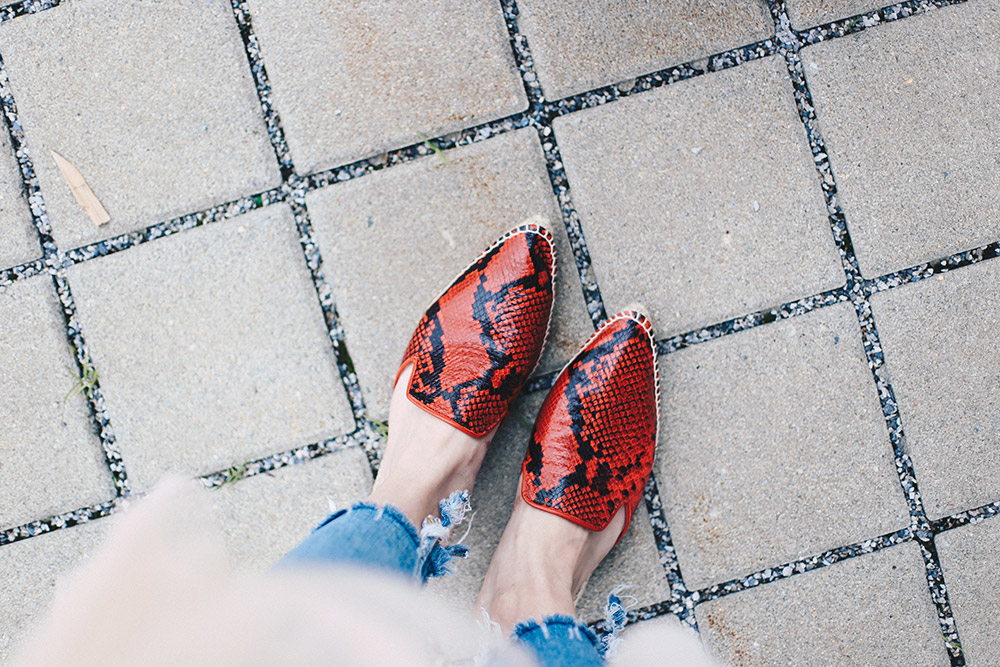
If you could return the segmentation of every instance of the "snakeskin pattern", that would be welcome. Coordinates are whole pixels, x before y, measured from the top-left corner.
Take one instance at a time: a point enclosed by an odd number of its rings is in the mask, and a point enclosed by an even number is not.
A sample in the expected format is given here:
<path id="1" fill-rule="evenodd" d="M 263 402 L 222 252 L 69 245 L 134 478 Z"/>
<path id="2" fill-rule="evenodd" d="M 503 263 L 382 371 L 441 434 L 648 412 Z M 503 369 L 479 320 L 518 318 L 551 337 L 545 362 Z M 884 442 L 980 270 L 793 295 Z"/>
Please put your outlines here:
<path id="1" fill-rule="evenodd" d="M 537 225 L 525 225 L 509 232 L 468 267 L 426 312 L 409 342 L 400 371 L 412 361 L 415 367 L 408 386 L 408 397 L 418 406 L 475 437 L 482 437 L 498 425 L 540 357 L 549 325 L 554 295 L 555 258 L 552 238 L 548 231 Z"/>
<path id="2" fill-rule="evenodd" d="M 564 517 L 591 530 L 599 531 L 605 528 L 622 505 L 626 507 L 626 529 L 639 502 L 652 467 L 657 430 L 658 396 L 654 349 L 649 321 L 641 314 L 628 311 L 615 316 L 602 327 L 560 374 L 541 408 L 522 468 L 522 496 L 526 502 L 541 509 Z"/>

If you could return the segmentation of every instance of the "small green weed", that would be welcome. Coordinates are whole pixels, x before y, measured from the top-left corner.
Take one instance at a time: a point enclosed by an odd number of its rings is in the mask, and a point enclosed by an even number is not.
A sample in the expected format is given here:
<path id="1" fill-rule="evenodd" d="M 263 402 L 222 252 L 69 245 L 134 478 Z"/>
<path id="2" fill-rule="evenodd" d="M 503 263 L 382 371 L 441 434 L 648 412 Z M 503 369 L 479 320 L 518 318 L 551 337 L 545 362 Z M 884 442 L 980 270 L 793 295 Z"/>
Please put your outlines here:
<path id="1" fill-rule="evenodd" d="M 851 30 L 860 23 L 861 23 L 864 17 L 857 17 L 851 21 L 847 24 L 846 24 L 844 28 L 845 32 Z"/>
<path id="2" fill-rule="evenodd" d="M 964 652 L 961 646 L 956 641 L 952 640 L 947 637 L 942 633 L 942 636 L 947 647 L 954 653 L 956 653 L 960 656 L 964 657 Z"/>
<path id="3" fill-rule="evenodd" d="M 76 382 L 63 399 L 63 404 L 75 394 L 83 392 L 90 399 L 99 379 L 98 371 L 88 357 L 83 364 L 83 372 L 81 377 L 71 373 Z"/>
<path id="4" fill-rule="evenodd" d="M 388 422 L 386 421 L 372 420 L 372 424 L 376 432 L 383 438 L 387 438 L 389 431 Z"/>
<path id="5" fill-rule="evenodd" d="M 245 477 L 249 466 L 245 463 L 239 465 L 230 467 L 226 472 L 224 481 L 215 488 L 221 488 L 229 484 L 235 483 Z"/>
<path id="6" fill-rule="evenodd" d="M 447 167 L 452 168 L 451 164 L 440 147 L 430 142 L 428 138 L 421 133 L 418 133 L 418 136 L 424 144 L 430 148 L 438 158 L 440 158 Z"/>

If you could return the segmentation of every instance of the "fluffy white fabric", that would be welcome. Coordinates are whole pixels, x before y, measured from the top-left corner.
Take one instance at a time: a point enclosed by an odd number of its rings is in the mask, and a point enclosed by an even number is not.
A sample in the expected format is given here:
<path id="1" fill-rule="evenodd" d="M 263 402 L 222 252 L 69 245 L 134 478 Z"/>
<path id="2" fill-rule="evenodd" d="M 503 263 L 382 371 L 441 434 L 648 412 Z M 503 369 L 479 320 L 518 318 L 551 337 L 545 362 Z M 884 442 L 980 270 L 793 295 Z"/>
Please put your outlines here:
<path id="1" fill-rule="evenodd" d="M 22 667 L 138 665 L 153 666 L 312 666 L 348 665 L 407 666 L 463 664 L 532 665 L 530 657 L 404 579 L 343 567 L 250 573 L 231 568 L 204 490 L 190 482 L 173 479 L 163 482 L 152 494 L 113 519 L 117 523 L 105 545 L 88 561 L 60 583 L 48 614 L 24 645 L 14 664 Z M 709 666 L 697 639 L 671 624 L 653 623 L 627 629 L 613 664 Z"/>

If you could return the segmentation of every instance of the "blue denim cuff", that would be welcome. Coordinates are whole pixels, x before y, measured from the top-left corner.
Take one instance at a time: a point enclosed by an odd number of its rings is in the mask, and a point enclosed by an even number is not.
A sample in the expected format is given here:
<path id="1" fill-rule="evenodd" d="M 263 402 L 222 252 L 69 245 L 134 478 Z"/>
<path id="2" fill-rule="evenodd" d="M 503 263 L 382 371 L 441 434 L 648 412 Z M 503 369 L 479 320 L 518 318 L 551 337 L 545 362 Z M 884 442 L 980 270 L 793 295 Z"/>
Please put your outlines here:
<path id="1" fill-rule="evenodd" d="M 600 642 L 594 633 L 583 623 L 568 615 L 554 615 L 546 617 L 540 622 L 531 618 L 516 625 L 512 633 L 516 641 L 532 651 L 543 667 L 573 666 L 594 667 L 604 664 L 600 651 Z"/>
<path id="2" fill-rule="evenodd" d="M 357 502 L 347 509 L 337 510 L 322 521 L 312 532 L 315 533 L 331 522 L 350 512 L 371 512 L 373 520 L 380 520 L 386 518 L 398 525 L 408 536 L 416 549 L 419 542 L 417 530 L 411 522 L 400 509 L 391 504 L 379 505 L 368 502 Z"/>
<path id="3" fill-rule="evenodd" d="M 279 566 L 308 562 L 353 563 L 403 573 L 424 583 L 428 578 L 442 576 L 449 572 L 448 565 L 451 558 L 467 556 L 467 549 L 461 545 L 442 546 L 441 541 L 449 538 L 453 525 L 461 520 L 468 508 L 468 495 L 464 492 L 457 492 L 440 503 L 441 518 L 428 517 L 419 531 L 400 509 L 392 505 L 378 505 L 368 502 L 359 502 L 346 509 L 334 512 L 321 522 L 306 539 L 280 561 Z"/>

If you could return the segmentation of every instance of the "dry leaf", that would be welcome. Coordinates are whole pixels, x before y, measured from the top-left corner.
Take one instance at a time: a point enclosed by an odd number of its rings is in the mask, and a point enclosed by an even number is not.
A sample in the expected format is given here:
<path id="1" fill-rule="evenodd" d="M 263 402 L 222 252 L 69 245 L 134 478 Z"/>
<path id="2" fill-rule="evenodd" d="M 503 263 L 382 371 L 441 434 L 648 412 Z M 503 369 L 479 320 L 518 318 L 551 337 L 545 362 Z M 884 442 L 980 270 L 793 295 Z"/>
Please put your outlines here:
<path id="1" fill-rule="evenodd" d="M 102 225 L 110 221 L 110 217 L 79 171 L 69 162 L 53 150 L 50 150 L 53 158 L 63 176 L 70 186 L 76 200 L 87 212 L 95 224 Z"/>

